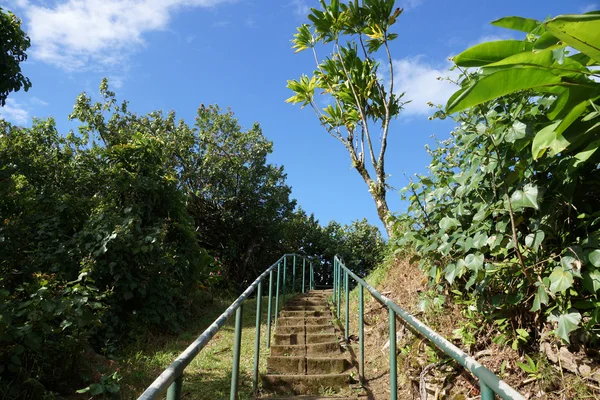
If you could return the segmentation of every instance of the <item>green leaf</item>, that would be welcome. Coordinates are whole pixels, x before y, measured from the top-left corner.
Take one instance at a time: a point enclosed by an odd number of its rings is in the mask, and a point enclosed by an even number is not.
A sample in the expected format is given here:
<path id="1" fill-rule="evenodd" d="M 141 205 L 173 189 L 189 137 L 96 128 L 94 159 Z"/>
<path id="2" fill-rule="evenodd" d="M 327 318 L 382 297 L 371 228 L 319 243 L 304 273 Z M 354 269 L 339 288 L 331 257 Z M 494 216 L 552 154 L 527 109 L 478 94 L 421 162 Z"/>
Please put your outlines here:
<path id="1" fill-rule="evenodd" d="M 514 40 L 504 40 L 500 41 L 487 42 L 478 44 L 453 57 L 454 64 L 463 67 L 479 67 L 502 60 L 512 55 L 526 51 L 531 51 L 533 48 L 533 44 L 529 42 Z"/>
<path id="2" fill-rule="evenodd" d="M 486 245 L 488 238 L 487 234 L 486 234 L 482 232 L 478 232 L 473 238 L 473 247 L 477 249 L 481 249 L 482 247 Z"/>
<path id="3" fill-rule="evenodd" d="M 600 15 L 596 14 L 587 14 L 583 15 L 566 15 L 558 16 L 545 23 L 546 30 L 561 40 L 566 44 L 589 56 L 597 61 L 600 61 Z"/>
<path id="4" fill-rule="evenodd" d="M 530 52 L 522 52 L 508 57 L 499 61 L 486 66 L 486 71 L 490 71 L 490 69 L 495 67 L 520 66 L 540 66 L 548 68 L 554 63 L 553 55 L 551 50 L 544 50 L 546 51 Z"/>
<path id="5" fill-rule="evenodd" d="M 562 267 L 556 266 L 553 271 L 549 277 L 550 283 L 549 291 L 553 294 L 559 292 L 565 293 L 568 288 L 572 287 L 573 283 L 573 276 L 571 272 L 565 271 Z"/>
<path id="6" fill-rule="evenodd" d="M 534 43 L 534 49 L 537 50 L 541 50 L 556 45 L 559 41 L 559 39 L 555 37 L 555 36 L 548 32 L 546 32 L 540 36 Z"/>
<path id="7" fill-rule="evenodd" d="M 596 269 L 591 269 L 583 273 L 583 284 L 585 289 L 594 294 L 600 290 L 600 270 Z"/>
<path id="8" fill-rule="evenodd" d="M 537 210 L 539 209 L 539 205 L 538 201 L 539 195 L 538 187 L 534 185 L 530 184 L 526 184 L 523 188 L 523 190 L 517 190 L 511 195 L 511 200 L 513 207 L 525 208 L 523 207 L 533 208 Z"/>
<path id="9" fill-rule="evenodd" d="M 457 219 L 448 217 L 445 217 L 440 220 L 439 225 L 442 230 L 449 230 L 455 227 L 459 227 L 460 223 Z"/>
<path id="10" fill-rule="evenodd" d="M 507 17 L 504 17 L 491 22 L 491 25 L 504 28 L 530 33 L 540 25 L 540 22 L 536 20 L 517 16 L 511 16 Z"/>
<path id="11" fill-rule="evenodd" d="M 478 254 L 468 254 L 464 259 L 466 267 L 474 271 L 477 271 L 483 267 L 484 256 L 480 253 L 476 253 Z"/>
<path id="12" fill-rule="evenodd" d="M 565 342 L 570 343 L 569 337 L 571 332 L 576 330 L 581 320 L 581 314 L 573 309 L 570 309 L 568 313 L 557 315 L 559 314 L 554 313 L 550 315 L 548 319 L 553 322 L 559 322 L 555 333 L 558 337 L 562 338 Z"/>
<path id="13" fill-rule="evenodd" d="M 585 149 L 579 152 L 574 156 L 577 161 L 574 164 L 575 167 L 579 166 L 580 164 L 584 163 L 597 151 L 600 146 L 600 139 L 598 139 L 588 144 Z"/>
<path id="14" fill-rule="evenodd" d="M 518 140 L 524 138 L 527 134 L 527 125 L 519 121 L 515 121 L 512 126 L 508 130 L 505 139 L 508 143 L 513 143 Z"/>
<path id="15" fill-rule="evenodd" d="M 600 248 L 589 253 L 588 258 L 589 262 L 594 266 L 598 268 L 600 268 Z"/>
<path id="16" fill-rule="evenodd" d="M 555 130 L 561 121 L 557 121 L 541 129 L 535 136 L 532 145 L 532 154 L 534 159 L 538 159 L 543 156 L 547 148 L 549 148 L 552 143 L 556 138 Z"/>
<path id="17" fill-rule="evenodd" d="M 454 280 L 457 275 L 457 269 L 455 264 L 451 263 L 450 265 L 449 263 L 445 269 L 445 278 L 451 286 L 453 284 Z"/>
<path id="18" fill-rule="evenodd" d="M 544 68 L 534 67 L 528 68 L 503 69 L 489 75 L 483 77 L 478 80 L 459 95 L 450 99 L 446 106 L 446 113 L 451 114 L 502 96 L 522 90 L 531 89 L 542 89 L 561 84 L 561 78 Z"/>
<path id="19" fill-rule="evenodd" d="M 581 274 L 580 273 L 582 265 L 580 260 L 572 256 L 567 255 L 561 257 L 561 264 L 564 270 L 567 271 L 571 272 L 574 276 L 581 278 Z"/>
<path id="20" fill-rule="evenodd" d="M 545 237 L 545 233 L 543 231 L 539 230 L 538 231 L 528 234 L 525 238 L 525 242 L 526 246 L 532 249 L 537 252 L 541 244 Z"/>
<path id="21" fill-rule="evenodd" d="M 93 397 L 94 396 L 104 393 L 104 389 L 103 385 L 99 384 L 91 384 L 90 387 L 90 393 Z"/>
<path id="22" fill-rule="evenodd" d="M 538 288 L 536 292 L 536 294 L 534 298 L 532 307 L 531 307 L 530 311 L 535 312 L 539 311 L 541 308 L 541 304 L 547 305 L 549 300 L 548 295 L 546 292 L 545 286 L 541 284 Z"/>

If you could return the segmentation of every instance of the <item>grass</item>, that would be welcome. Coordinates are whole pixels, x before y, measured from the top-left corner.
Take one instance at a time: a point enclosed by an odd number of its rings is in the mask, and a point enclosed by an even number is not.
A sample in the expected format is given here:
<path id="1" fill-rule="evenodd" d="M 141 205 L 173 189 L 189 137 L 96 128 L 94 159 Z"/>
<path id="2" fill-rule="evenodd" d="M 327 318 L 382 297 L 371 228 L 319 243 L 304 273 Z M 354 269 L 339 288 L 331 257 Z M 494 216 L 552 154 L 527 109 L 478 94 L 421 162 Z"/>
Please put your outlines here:
<path id="1" fill-rule="evenodd" d="M 136 399 L 168 365 L 230 305 L 233 300 L 215 299 L 207 308 L 204 313 L 191 322 L 188 327 L 178 335 L 151 337 L 144 343 L 136 343 L 119 362 L 122 379 L 121 383 L 121 399 Z M 182 397 L 189 399 L 219 399 L 228 398 L 230 391 L 234 338 L 234 324 L 235 318 L 231 317 L 227 322 L 190 364 L 185 371 Z M 256 299 L 250 299 L 244 302 L 240 362 L 239 399 L 253 399 L 252 387 L 255 337 Z M 259 373 L 264 373 L 266 369 L 266 358 L 268 354 L 265 341 L 268 297 L 263 297 L 262 303 L 261 332 L 261 343 Z"/>

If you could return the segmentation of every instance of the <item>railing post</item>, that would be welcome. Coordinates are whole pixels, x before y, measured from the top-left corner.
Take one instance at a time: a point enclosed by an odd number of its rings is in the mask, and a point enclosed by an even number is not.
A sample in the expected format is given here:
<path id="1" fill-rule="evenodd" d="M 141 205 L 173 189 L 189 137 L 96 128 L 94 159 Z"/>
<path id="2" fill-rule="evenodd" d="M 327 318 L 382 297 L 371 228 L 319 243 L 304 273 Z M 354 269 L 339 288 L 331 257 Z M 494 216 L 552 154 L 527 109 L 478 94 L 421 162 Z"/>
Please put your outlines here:
<path id="1" fill-rule="evenodd" d="M 480 379 L 479 382 L 480 382 L 480 386 L 481 400 L 494 400 L 495 396 L 495 395 L 492 389 L 488 386 Z"/>
<path id="2" fill-rule="evenodd" d="M 349 334 L 349 278 L 348 273 L 345 269 L 344 275 L 345 281 L 345 336 L 346 342 L 348 342 Z"/>
<path id="3" fill-rule="evenodd" d="M 342 284 L 341 286 L 342 274 L 343 268 L 341 263 L 338 264 L 337 285 L 337 317 L 338 321 L 340 318 L 340 310 L 341 294 Z"/>
<path id="4" fill-rule="evenodd" d="M 284 256 L 283 269 L 283 287 L 282 291 L 283 305 L 285 305 L 286 297 L 286 282 L 287 278 L 286 274 L 287 268 L 287 258 L 288 257 Z"/>
<path id="5" fill-rule="evenodd" d="M 230 400 L 237 400 L 238 388 L 238 381 L 240 358 L 241 337 L 242 329 L 243 303 L 242 302 L 236 311 L 235 322 L 234 352 L 233 357 L 232 374 L 231 383 Z"/>
<path id="6" fill-rule="evenodd" d="M 253 388 L 253 392 L 257 392 L 258 380 L 259 359 L 260 351 L 260 335 L 261 323 L 261 319 L 262 285 L 262 281 L 259 281 L 256 294 L 256 325 L 254 357 L 254 365 Z"/>
<path id="7" fill-rule="evenodd" d="M 314 290 L 314 273 L 313 264 L 311 261 L 310 266 L 310 283 L 309 290 Z"/>
<path id="8" fill-rule="evenodd" d="M 180 400 L 181 398 L 183 382 L 183 375 L 179 375 L 175 380 L 169 387 L 167 393 L 167 400 Z"/>
<path id="9" fill-rule="evenodd" d="M 391 307 L 388 307 L 389 313 L 389 332 L 390 338 L 389 355 L 390 377 L 390 400 L 397 400 L 397 368 L 396 345 L 396 322 L 395 313 Z"/>
<path id="10" fill-rule="evenodd" d="M 303 256 L 302 269 L 302 293 L 305 293 L 305 271 L 306 273 L 305 262 L 306 260 Z"/>
<path id="11" fill-rule="evenodd" d="M 364 367 L 364 296 L 363 287 L 360 283 L 358 284 L 359 288 L 359 374 L 360 382 L 363 383 L 365 382 Z"/>
<path id="12" fill-rule="evenodd" d="M 333 270 L 332 274 L 333 278 L 333 290 L 334 300 L 335 302 L 336 290 L 336 281 L 337 263 L 337 259 L 335 258 L 334 257 Z"/>
<path id="13" fill-rule="evenodd" d="M 296 256 L 294 253 L 293 258 L 293 267 L 292 288 L 291 293 L 296 293 L 296 284 L 295 286 L 296 280 Z"/>
<path id="14" fill-rule="evenodd" d="M 280 282 L 280 269 L 281 263 L 278 263 L 277 268 L 276 292 L 275 307 L 275 313 L 274 315 L 275 325 L 277 325 L 278 312 L 279 308 L 279 302 Z"/>
<path id="15" fill-rule="evenodd" d="M 268 350 L 270 348 L 271 326 L 271 321 L 272 301 L 272 297 L 273 275 L 273 270 L 271 270 L 269 274 L 269 286 L 267 314 L 267 325 L 266 346 Z"/>

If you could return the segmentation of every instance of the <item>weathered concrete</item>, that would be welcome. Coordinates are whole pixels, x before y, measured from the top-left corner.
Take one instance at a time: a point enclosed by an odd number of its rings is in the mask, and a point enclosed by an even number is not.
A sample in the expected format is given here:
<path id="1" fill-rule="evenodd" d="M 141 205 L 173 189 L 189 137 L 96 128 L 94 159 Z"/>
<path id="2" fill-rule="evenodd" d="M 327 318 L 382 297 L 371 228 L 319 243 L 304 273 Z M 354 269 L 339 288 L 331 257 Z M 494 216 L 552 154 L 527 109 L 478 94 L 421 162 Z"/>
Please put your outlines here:
<path id="1" fill-rule="evenodd" d="M 271 348 L 271 355 L 267 359 L 267 374 L 262 376 L 263 391 L 278 395 L 291 395 L 295 397 L 268 397 L 272 400 L 297 399 L 314 400 L 335 398 L 339 400 L 352 400 L 347 397 L 314 397 L 326 393 L 337 393 L 348 388 L 352 380 L 349 373 L 345 373 L 351 366 L 348 360 L 342 355 L 333 323 L 333 317 L 327 303 L 330 292 L 313 291 L 306 294 L 300 295 L 286 304 L 279 316 Z"/>

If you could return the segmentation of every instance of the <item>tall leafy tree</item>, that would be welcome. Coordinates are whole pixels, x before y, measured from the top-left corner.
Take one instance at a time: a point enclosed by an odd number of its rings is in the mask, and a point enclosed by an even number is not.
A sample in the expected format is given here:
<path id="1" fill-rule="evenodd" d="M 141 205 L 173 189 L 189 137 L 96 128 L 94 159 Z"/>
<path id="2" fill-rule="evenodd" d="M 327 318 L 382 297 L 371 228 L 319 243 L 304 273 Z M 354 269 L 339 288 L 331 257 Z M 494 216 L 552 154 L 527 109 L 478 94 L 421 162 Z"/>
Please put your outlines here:
<path id="1" fill-rule="evenodd" d="M 0 106 L 4 106 L 9 93 L 15 91 L 19 91 L 22 87 L 26 91 L 31 87 L 31 83 L 29 79 L 22 74 L 20 64 L 27 59 L 26 51 L 30 46 L 30 40 L 26 33 L 21 29 L 21 20 L 10 11 L 6 12 L 0 7 Z"/>
<path id="2" fill-rule="evenodd" d="M 376 206 L 379 217 L 390 236 L 392 232 L 386 195 L 387 187 L 386 183 L 385 160 L 390 122 L 401 112 L 403 94 L 394 94 L 394 76 L 393 61 L 389 45 L 398 35 L 389 31 L 403 10 L 395 7 L 395 0 L 377 0 L 351 1 L 347 4 L 334 0 L 329 3 L 321 0 L 321 9 L 312 8 L 308 18 L 311 22 L 300 26 L 292 41 L 296 53 L 306 50 L 312 51 L 317 69 L 311 77 L 304 75 L 299 79 L 288 81 L 288 87 L 295 93 L 286 102 L 309 106 L 314 110 L 321 124 L 332 137 L 341 142 L 348 153 L 352 164 L 366 184 Z M 328 105 L 322 106 L 323 100 L 316 101 L 316 94 L 325 95 Z M 323 47 L 327 48 L 325 57 L 320 57 L 318 51 Z M 385 59 L 383 69 L 376 59 Z"/>
<path id="3" fill-rule="evenodd" d="M 187 197 L 188 212 L 194 217 L 199 242 L 219 258 L 223 268 L 223 273 L 229 282 L 242 286 L 279 255 L 284 250 L 280 243 L 284 221 L 288 218 L 295 206 L 295 200 L 290 198 L 291 189 L 287 184 L 283 167 L 267 163 L 267 157 L 273 150 L 273 143 L 264 136 L 259 125 L 255 124 L 249 129 L 242 129 L 231 110 L 223 111 L 217 105 L 199 107 L 195 128 L 183 128 L 177 131 L 177 136 L 166 139 L 172 144 L 175 167 L 179 172 L 180 185 Z"/>

